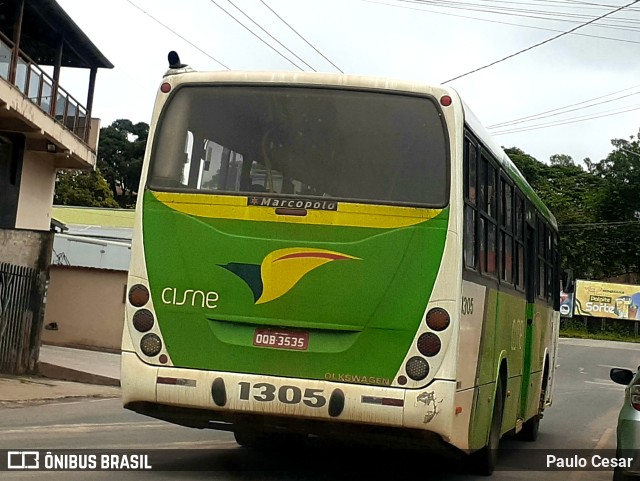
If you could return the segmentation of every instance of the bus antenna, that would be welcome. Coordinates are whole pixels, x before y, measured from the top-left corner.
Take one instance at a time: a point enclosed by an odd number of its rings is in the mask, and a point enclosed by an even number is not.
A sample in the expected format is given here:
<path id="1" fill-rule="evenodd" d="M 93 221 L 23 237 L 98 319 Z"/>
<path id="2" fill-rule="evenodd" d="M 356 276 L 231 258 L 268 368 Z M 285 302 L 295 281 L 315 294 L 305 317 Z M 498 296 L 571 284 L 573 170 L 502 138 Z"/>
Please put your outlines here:
<path id="1" fill-rule="evenodd" d="M 168 55 L 169 68 L 171 69 L 175 69 L 187 67 L 187 65 L 180 62 L 179 54 L 175 51 L 170 51 Z"/>

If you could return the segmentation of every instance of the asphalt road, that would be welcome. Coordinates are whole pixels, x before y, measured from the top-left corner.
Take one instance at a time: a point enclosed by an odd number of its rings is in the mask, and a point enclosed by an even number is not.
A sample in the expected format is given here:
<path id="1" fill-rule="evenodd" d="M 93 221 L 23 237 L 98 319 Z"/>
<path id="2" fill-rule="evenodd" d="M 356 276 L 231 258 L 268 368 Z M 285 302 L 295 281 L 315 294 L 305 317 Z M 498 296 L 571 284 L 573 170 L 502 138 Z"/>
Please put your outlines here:
<path id="1" fill-rule="evenodd" d="M 123 410 L 119 399 L 88 399 L 78 401 L 0 408 L 0 449 L 41 449 L 45 450 L 78 449 L 111 450 L 176 449 L 171 454 L 156 462 L 153 471 L 121 472 L 0 472 L 0 478 L 10 480 L 34 479 L 61 480 L 112 479 L 125 480 L 198 479 L 243 480 L 327 480 L 379 478 L 384 472 L 393 480 L 401 473 L 406 477 L 433 480 L 471 481 L 488 478 L 469 474 L 458 460 L 426 457 L 418 451 L 396 451 L 331 444 L 315 440 L 301 446 L 280 446 L 264 453 L 238 448 L 231 433 L 198 430 L 174 426 Z M 624 389 L 608 379 L 610 367 L 635 367 L 640 365 L 640 345 L 600 341 L 561 340 L 554 390 L 554 404 L 545 413 L 538 440 L 534 443 L 503 439 L 498 468 L 491 479 L 497 481 L 517 480 L 598 481 L 611 480 L 611 471 L 531 471 L 531 458 L 537 454 L 573 454 L 563 449 L 581 449 L 580 456 L 615 447 L 615 429 Z"/>

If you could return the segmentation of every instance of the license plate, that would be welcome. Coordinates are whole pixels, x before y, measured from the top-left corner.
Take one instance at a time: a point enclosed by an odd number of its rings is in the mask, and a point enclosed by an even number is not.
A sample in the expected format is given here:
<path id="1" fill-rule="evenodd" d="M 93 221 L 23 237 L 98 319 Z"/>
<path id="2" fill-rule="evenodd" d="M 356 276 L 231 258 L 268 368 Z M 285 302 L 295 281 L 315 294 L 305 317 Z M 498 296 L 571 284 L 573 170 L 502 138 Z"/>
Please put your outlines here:
<path id="1" fill-rule="evenodd" d="M 253 346 L 268 347 L 281 349 L 300 350 L 307 350 L 308 346 L 309 334 L 306 332 L 300 332 L 266 329 L 256 329 L 253 340 Z"/>

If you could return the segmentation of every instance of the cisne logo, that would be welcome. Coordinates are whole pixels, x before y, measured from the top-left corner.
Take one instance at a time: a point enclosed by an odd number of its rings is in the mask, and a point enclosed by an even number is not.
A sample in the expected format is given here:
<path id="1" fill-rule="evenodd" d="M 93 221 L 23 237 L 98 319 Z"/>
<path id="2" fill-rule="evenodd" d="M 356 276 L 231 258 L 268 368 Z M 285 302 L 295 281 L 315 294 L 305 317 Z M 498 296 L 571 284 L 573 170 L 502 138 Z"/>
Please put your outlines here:
<path id="1" fill-rule="evenodd" d="M 288 292 L 306 275 L 313 270 L 330 262 L 346 260 L 360 260 L 359 258 L 337 252 L 321 249 L 299 248 L 287 248 L 274 251 L 267 255 L 260 265 L 239 263 L 231 263 L 221 266 L 234 274 L 244 281 L 253 292 L 255 304 L 263 304 L 279 298 Z"/>

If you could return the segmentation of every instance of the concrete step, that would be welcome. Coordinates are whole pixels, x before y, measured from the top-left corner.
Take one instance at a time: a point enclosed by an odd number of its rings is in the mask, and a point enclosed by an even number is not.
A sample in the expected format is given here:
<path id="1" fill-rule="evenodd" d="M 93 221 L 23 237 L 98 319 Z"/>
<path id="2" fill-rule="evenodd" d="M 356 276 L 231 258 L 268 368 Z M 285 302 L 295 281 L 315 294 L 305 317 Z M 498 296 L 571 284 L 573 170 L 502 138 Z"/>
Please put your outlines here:
<path id="1" fill-rule="evenodd" d="M 120 354 L 93 350 L 47 345 L 41 345 L 38 366 L 39 375 L 52 379 L 110 386 L 120 386 Z"/>
<path id="2" fill-rule="evenodd" d="M 37 374 L 43 377 L 59 380 L 108 386 L 120 386 L 120 380 L 115 378 L 109 377 L 94 373 L 86 372 L 80 370 L 44 362 L 38 362 L 37 369 Z"/>

